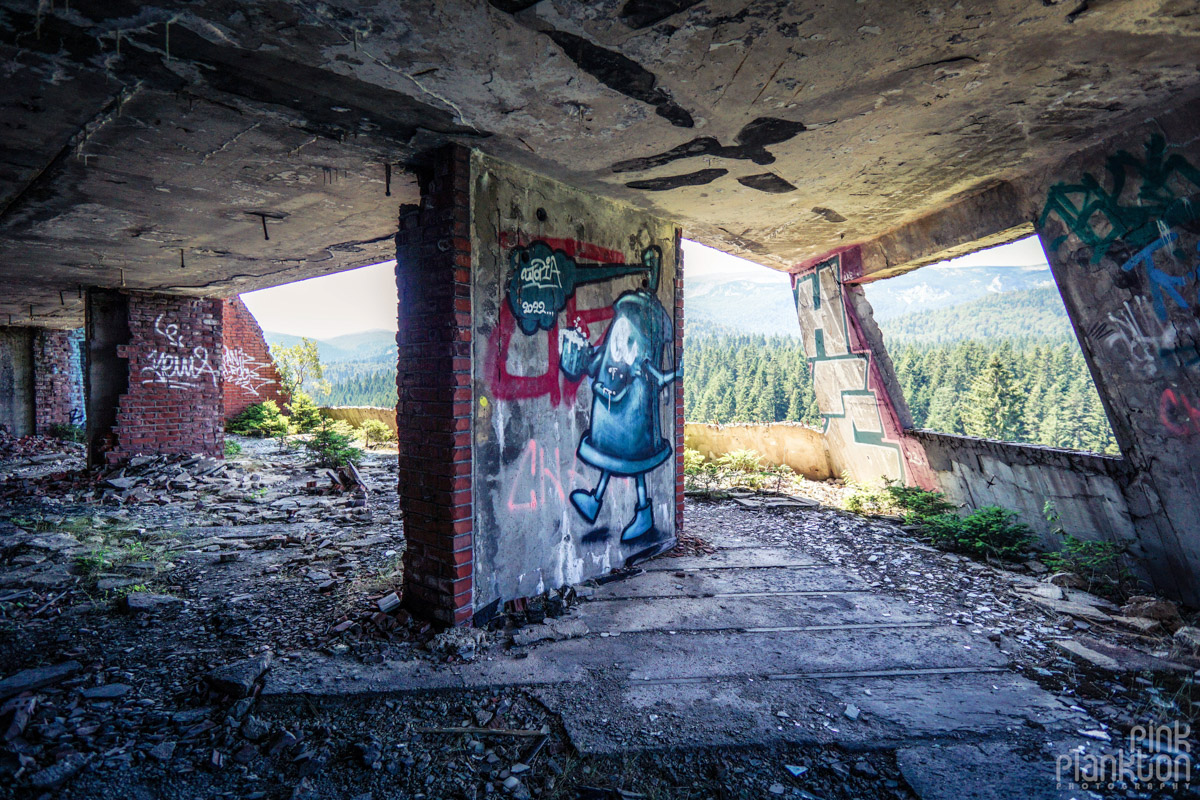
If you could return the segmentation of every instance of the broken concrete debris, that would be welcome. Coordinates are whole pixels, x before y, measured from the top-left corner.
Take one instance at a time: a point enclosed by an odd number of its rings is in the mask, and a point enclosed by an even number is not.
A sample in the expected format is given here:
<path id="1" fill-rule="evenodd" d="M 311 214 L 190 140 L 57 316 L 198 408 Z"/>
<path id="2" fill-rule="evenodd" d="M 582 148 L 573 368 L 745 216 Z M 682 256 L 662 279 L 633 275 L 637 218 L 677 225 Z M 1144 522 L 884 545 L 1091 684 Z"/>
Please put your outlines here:
<path id="1" fill-rule="evenodd" d="M 209 673 L 208 681 L 214 691 L 236 699 L 245 697 L 252 692 L 255 684 L 271 665 L 272 655 L 269 651 L 254 657 L 222 666 Z"/>

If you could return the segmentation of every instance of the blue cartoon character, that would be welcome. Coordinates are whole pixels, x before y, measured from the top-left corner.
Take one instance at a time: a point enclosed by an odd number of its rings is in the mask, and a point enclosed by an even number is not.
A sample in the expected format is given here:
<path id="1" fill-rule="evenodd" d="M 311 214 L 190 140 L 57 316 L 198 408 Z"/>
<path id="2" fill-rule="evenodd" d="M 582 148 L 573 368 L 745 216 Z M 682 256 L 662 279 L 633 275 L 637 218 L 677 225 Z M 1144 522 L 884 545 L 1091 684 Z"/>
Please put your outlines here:
<path id="1" fill-rule="evenodd" d="M 671 318 L 656 296 L 661 266 L 661 249 L 652 247 L 643 252 L 643 271 L 648 273 L 644 288 L 625 292 L 613 303 L 614 316 L 600 345 L 592 345 L 582 331 L 575 329 L 560 333 L 560 369 L 573 381 L 589 376 L 593 395 L 590 426 L 580 441 L 577 452 L 581 460 L 601 471 L 594 490 L 574 490 L 569 499 L 578 513 L 591 524 L 598 517 L 611 476 L 635 478 L 638 501 L 631 520 L 622 531 L 621 540 L 628 543 L 654 531 L 653 514 L 645 475 L 664 463 L 672 454 L 672 445 L 661 433 L 659 393 L 680 375 L 673 365 L 666 370 L 661 369 L 664 353 L 673 351 Z"/>

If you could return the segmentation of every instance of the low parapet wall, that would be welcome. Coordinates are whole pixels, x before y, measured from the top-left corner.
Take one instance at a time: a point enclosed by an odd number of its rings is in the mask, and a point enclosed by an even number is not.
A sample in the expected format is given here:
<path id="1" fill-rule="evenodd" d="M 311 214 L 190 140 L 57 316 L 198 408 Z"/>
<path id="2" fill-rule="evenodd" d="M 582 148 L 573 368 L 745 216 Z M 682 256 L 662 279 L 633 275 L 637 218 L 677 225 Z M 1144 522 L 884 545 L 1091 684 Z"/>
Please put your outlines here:
<path id="1" fill-rule="evenodd" d="M 832 466 L 824 437 L 821 431 L 801 424 L 784 422 L 765 424 L 742 423 L 723 425 L 696 423 L 685 423 L 685 443 L 687 447 L 698 451 L 710 460 L 732 451 L 747 449 L 761 454 L 765 463 L 776 466 L 787 465 L 797 473 L 811 480 L 826 480 L 836 477 Z"/>
<path id="2" fill-rule="evenodd" d="M 397 423 L 395 408 L 344 406 L 342 407 L 324 407 L 320 409 L 323 416 L 335 420 L 343 420 L 357 427 L 367 420 L 375 420 L 385 423 L 391 430 L 394 436 L 397 432 Z"/>

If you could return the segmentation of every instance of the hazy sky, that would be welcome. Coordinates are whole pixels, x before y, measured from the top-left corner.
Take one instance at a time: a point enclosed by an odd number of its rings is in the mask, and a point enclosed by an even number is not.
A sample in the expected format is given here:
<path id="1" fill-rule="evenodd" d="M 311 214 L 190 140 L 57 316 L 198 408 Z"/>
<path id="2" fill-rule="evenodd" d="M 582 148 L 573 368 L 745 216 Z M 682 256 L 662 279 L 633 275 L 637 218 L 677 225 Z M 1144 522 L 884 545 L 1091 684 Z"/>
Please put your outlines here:
<path id="1" fill-rule="evenodd" d="M 358 269 L 244 294 L 242 298 L 264 330 L 325 339 L 345 334 L 375 329 L 396 330 L 397 304 L 393 260 Z M 757 282 L 789 284 L 786 275 L 690 241 L 684 240 L 685 276 L 737 273 Z M 927 267 L 932 270 L 943 267 L 1045 265 L 1045 257 L 1035 236 L 1014 243 Z"/>

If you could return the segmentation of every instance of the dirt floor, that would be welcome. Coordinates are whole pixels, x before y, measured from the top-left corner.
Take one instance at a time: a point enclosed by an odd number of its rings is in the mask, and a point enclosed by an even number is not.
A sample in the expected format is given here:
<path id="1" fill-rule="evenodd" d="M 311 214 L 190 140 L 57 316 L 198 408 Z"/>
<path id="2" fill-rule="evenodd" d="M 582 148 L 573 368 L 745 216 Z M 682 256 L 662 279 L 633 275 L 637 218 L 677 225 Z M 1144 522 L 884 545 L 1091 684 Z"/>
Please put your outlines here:
<path id="1" fill-rule="evenodd" d="M 849 745 L 834 737 L 759 745 L 668 748 L 638 745 L 618 754 L 583 753 L 541 694 L 518 686 L 383 693 L 338 692 L 341 672 L 328 671 L 329 691 L 263 697 L 264 675 L 333 663 L 368 670 L 390 662 L 425 663 L 433 676 L 453 673 L 465 663 L 524 658 L 540 646 L 519 640 L 521 630 L 540 630 L 589 597 L 591 590 L 556 592 L 506 616 L 489 632 L 443 634 L 395 607 L 404 547 L 395 491 L 395 453 L 367 452 L 357 481 L 313 466 L 302 450 L 282 450 L 277 443 L 237 438 L 243 452 L 226 460 L 160 458 L 99 475 L 83 471 L 79 446 L 42 440 L 6 443 L 0 456 L 0 796 L 38 797 L 437 798 L 702 798 L 909 798 L 932 796 L 910 784 L 893 748 Z M 729 501 L 687 504 L 688 558 L 720 558 L 722 531 L 735 531 L 759 547 L 802 545 L 818 562 L 854 573 L 871 591 L 979 636 L 1017 672 L 1091 720 L 1077 735 L 1117 743 L 1138 723 L 1195 723 L 1194 676 L 1200 661 L 1169 629 L 1143 631 L 1117 621 L 1119 610 L 1073 589 L 1060 593 L 1039 574 L 971 561 L 924 545 L 892 521 L 866 518 L 831 508 L 762 508 Z M 1073 796 L 1183 797 L 1182 789 Z M 824 711 L 820 725 L 844 723 L 838 712 Z M 819 499 L 828 505 L 840 490 L 830 484 Z"/>

